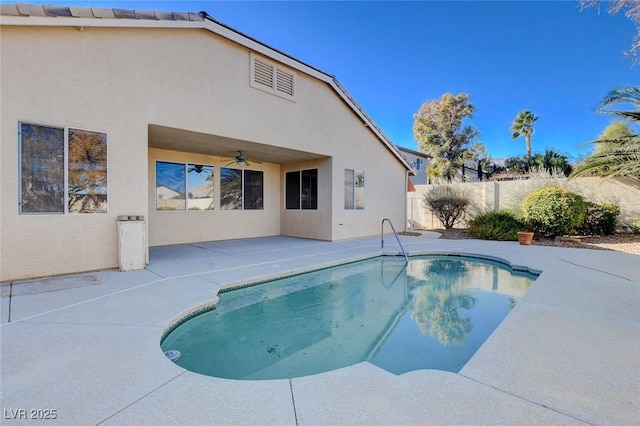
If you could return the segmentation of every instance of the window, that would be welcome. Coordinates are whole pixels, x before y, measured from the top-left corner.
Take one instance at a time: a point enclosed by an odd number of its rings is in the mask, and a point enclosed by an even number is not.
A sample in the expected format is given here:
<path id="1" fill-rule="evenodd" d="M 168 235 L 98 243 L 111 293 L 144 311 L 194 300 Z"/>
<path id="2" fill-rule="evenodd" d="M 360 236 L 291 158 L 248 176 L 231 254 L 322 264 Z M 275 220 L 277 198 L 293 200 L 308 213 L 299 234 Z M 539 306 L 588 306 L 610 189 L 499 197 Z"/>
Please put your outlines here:
<path id="1" fill-rule="evenodd" d="M 285 209 L 309 209 L 313 210 L 317 209 L 317 181 L 318 169 L 287 172 L 285 176 L 285 182 L 286 186 L 285 191 Z"/>
<path id="2" fill-rule="evenodd" d="M 68 133 L 68 200 L 69 212 L 76 213 L 88 213 L 93 212 L 106 213 L 107 199 L 107 138 L 105 133 L 95 132 L 69 128 Z"/>
<path id="3" fill-rule="evenodd" d="M 214 194 L 214 167 L 210 165 L 191 164 L 156 161 L 156 210 L 213 210 Z"/>
<path id="4" fill-rule="evenodd" d="M 301 191 L 300 193 L 301 185 L 301 171 L 296 171 L 294 172 L 287 172 L 285 175 L 285 209 L 300 209 Z"/>
<path id="5" fill-rule="evenodd" d="M 21 123 L 19 127 L 20 153 L 20 213 L 107 213 L 107 133 L 69 128 L 62 128 Z"/>
<path id="6" fill-rule="evenodd" d="M 364 209 L 364 171 L 345 169 L 345 209 L 351 210 L 355 209 L 358 210 Z"/>
<path id="7" fill-rule="evenodd" d="M 295 99 L 295 85 L 296 83 L 295 74 L 282 67 L 270 61 L 251 54 L 250 58 L 251 62 L 251 86 L 291 100 Z"/>
<path id="8" fill-rule="evenodd" d="M 418 158 L 416 158 L 415 163 L 415 169 L 416 171 L 420 171 L 424 170 L 424 163 L 422 159 Z"/>
<path id="9" fill-rule="evenodd" d="M 224 210 L 263 210 L 263 192 L 264 180 L 262 171 L 246 170 L 242 170 L 223 167 L 220 172 L 221 185 L 220 189 L 221 193 L 220 208 Z"/>
<path id="10" fill-rule="evenodd" d="M 263 171 L 244 170 L 244 210 L 263 210 Z"/>
<path id="11" fill-rule="evenodd" d="M 187 164 L 187 210 L 214 210 L 214 167 L 210 165 L 192 164 Z"/>
<path id="12" fill-rule="evenodd" d="M 221 191 L 220 206 L 221 210 L 238 210 L 242 208 L 242 170 L 232 169 L 222 167 L 220 174 L 221 184 L 220 191 Z"/>

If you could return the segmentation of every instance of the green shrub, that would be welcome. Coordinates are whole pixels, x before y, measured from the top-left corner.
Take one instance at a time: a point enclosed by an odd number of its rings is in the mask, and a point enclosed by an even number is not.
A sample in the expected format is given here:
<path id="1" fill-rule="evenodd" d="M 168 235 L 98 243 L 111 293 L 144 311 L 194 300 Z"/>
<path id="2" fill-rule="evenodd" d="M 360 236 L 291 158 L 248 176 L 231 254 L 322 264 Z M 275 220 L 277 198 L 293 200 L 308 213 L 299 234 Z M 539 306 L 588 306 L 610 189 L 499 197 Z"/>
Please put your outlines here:
<path id="1" fill-rule="evenodd" d="M 470 230 L 471 234 L 476 237 L 481 239 L 505 241 L 517 241 L 517 232 L 524 230 L 524 223 L 516 217 L 516 215 L 508 211 L 498 211 L 485 213 L 478 216 L 469 222 Z"/>
<path id="2" fill-rule="evenodd" d="M 425 208 L 429 208 L 433 213 L 442 223 L 446 229 L 451 229 L 457 223 L 463 220 L 466 214 L 467 209 L 471 203 L 469 198 L 464 192 L 449 185 L 438 185 L 430 189 L 424 196 L 423 203 Z"/>
<path id="3" fill-rule="evenodd" d="M 616 204 L 606 203 L 599 204 L 591 202 L 586 202 L 586 212 L 583 224 L 582 231 L 585 235 L 610 235 L 615 233 L 617 220 L 620 213 L 620 208 Z"/>
<path id="4" fill-rule="evenodd" d="M 542 236 L 556 236 L 576 233 L 581 228 L 584 221 L 586 208 L 584 200 L 581 196 L 566 189 L 553 186 L 546 186 L 532 192 L 525 198 L 522 204 L 523 217 L 526 223 L 530 225 L 533 231 Z"/>

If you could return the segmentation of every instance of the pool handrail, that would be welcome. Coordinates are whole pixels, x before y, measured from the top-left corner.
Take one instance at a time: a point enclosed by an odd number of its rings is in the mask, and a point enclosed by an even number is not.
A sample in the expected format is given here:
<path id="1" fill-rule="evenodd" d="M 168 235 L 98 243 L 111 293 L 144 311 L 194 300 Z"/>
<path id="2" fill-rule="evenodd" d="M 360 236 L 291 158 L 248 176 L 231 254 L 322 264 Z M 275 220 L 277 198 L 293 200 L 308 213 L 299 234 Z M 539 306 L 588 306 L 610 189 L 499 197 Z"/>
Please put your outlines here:
<path id="1" fill-rule="evenodd" d="M 408 264 L 409 260 L 405 250 L 401 243 L 396 231 L 390 219 L 388 218 L 383 218 L 381 224 L 381 248 L 384 248 L 384 224 L 387 220 L 397 241 L 405 258 Z"/>

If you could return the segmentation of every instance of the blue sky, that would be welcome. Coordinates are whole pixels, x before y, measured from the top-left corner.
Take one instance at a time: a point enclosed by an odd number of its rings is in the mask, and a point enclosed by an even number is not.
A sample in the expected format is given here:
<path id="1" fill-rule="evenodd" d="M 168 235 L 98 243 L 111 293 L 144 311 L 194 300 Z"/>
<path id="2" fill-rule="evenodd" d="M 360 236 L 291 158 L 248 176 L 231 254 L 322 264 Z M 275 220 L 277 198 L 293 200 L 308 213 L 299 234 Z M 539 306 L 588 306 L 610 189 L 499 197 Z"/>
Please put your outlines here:
<path id="1" fill-rule="evenodd" d="M 413 116 L 424 102 L 438 98 L 446 92 L 470 94 L 477 113 L 468 123 L 477 127 L 490 155 L 495 158 L 525 154 L 524 139 L 512 140 L 509 127 L 519 111 L 529 109 L 539 117 L 532 140 L 534 153 L 551 147 L 575 159 L 590 152 L 590 147 L 579 146 L 597 137 L 611 121 L 611 116 L 593 114 L 594 106 L 614 88 L 639 84 L 640 65 L 636 66 L 623 53 L 630 45 L 636 29 L 622 14 L 610 15 L 605 10 L 589 9 L 580 12 L 578 1 L 423 1 L 419 2 L 349 1 L 292 1 L 288 2 L 210 1 L 69 1 L 45 1 L 52 4 L 198 12 L 204 10 L 215 19 L 317 68 L 334 75 L 390 138 L 396 144 L 418 150 L 412 132 Z"/>

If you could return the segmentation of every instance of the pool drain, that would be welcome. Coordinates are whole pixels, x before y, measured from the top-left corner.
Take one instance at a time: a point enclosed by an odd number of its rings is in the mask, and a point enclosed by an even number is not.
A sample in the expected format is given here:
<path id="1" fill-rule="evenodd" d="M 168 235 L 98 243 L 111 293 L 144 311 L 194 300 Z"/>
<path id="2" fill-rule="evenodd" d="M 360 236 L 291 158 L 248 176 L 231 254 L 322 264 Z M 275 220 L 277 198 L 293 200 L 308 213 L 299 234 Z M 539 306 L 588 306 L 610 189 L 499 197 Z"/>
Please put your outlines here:
<path id="1" fill-rule="evenodd" d="M 180 359 L 181 357 L 182 356 L 180 351 L 176 350 L 167 350 L 169 351 L 165 351 L 164 354 L 168 359 L 174 362 Z"/>

